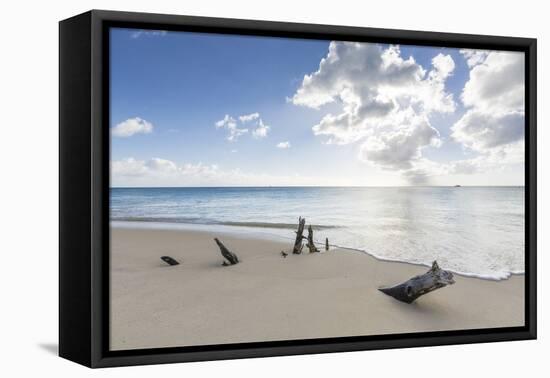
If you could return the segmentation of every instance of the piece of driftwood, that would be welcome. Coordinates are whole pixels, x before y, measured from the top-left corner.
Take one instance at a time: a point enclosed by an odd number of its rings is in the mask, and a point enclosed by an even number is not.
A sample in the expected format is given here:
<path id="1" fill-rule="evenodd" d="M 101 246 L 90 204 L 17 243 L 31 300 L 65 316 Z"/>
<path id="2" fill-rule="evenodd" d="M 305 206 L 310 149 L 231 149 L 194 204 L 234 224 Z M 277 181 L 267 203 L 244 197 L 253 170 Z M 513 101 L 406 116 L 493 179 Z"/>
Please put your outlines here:
<path id="1" fill-rule="evenodd" d="M 228 262 L 224 261 L 222 265 L 226 266 L 229 265 L 234 265 L 240 262 L 236 254 L 230 251 L 220 242 L 218 238 L 213 238 L 220 249 L 222 255 L 227 261 Z"/>
<path id="2" fill-rule="evenodd" d="M 179 262 L 173 258 L 169 256 L 162 256 L 161 259 L 162 260 L 166 263 L 172 266 L 175 265 L 179 265 Z"/>
<path id="3" fill-rule="evenodd" d="M 329 243 L 328 236 L 325 241 L 325 250 L 328 251 L 329 251 Z"/>
<path id="4" fill-rule="evenodd" d="M 294 246 L 293 250 L 293 254 L 300 254 L 302 251 L 303 245 L 302 241 L 304 237 L 303 234 L 304 229 L 305 225 L 305 218 L 303 218 L 299 217 L 299 220 L 298 229 L 296 232 L 296 237 Z"/>
<path id="5" fill-rule="evenodd" d="M 419 297 L 432 291 L 455 283 L 453 279 L 453 275 L 450 271 L 443 270 L 439 267 L 436 261 L 434 261 L 429 271 L 422 275 L 416 276 L 401 284 L 387 288 L 380 288 L 379 290 L 388 295 L 393 297 L 398 300 L 407 303 L 411 303 Z"/>
<path id="6" fill-rule="evenodd" d="M 319 252 L 319 249 L 315 246 L 313 238 L 313 230 L 311 225 L 309 225 L 308 230 L 307 245 L 310 251 L 310 253 L 317 252 Z"/>

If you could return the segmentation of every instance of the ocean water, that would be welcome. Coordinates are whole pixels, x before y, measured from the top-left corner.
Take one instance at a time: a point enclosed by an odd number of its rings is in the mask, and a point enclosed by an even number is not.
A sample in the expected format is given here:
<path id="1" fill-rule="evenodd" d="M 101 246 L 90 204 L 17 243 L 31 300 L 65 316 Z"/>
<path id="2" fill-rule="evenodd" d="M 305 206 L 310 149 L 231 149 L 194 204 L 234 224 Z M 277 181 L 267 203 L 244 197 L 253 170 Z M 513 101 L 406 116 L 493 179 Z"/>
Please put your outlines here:
<path id="1" fill-rule="evenodd" d="M 331 245 L 359 250 L 381 259 L 428 265 L 435 259 L 444 268 L 458 273 L 490 279 L 501 279 L 524 272 L 525 238 L 524 187 L 269 187 L 247 188 L 112 188 L 110 202 L 112 226 L 164 227 L 210 229 L 239 232 L 256 232 L 270 237 L 293 240 L 299 216 L 305 217 L 307 224 L 314 225 L 316 240 L 322 244 L 327 236 Z"/>

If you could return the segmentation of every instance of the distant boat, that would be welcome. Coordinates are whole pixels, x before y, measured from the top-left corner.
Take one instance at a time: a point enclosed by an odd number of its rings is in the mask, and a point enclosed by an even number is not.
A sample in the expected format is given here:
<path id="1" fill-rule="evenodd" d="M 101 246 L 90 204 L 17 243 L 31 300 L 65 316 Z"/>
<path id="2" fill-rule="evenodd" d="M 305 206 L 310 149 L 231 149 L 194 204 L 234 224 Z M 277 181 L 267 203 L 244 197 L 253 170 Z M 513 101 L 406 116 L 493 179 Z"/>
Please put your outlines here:
<path id="1" fill-rule="evenodd" d="M 461 187 L 461 185 L 456 185 L 453 187 Z"/>

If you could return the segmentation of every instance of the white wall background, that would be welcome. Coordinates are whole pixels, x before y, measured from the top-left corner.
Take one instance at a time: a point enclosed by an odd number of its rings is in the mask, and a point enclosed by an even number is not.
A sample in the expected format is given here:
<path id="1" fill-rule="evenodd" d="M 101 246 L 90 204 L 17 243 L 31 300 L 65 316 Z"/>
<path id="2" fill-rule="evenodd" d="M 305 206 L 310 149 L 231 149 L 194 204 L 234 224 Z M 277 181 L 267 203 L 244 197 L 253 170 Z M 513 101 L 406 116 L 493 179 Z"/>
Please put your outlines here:
<path id="1" fill-rule="evenodd" d="M 429 1 L 416 0 L 356 1 L 349 0 L 325 1 L 270 0 L 266 1 L 162 0 L 91 0 L 46 2 L 48 1 L 2 1 L 0 28 L 0 223 L 0 375 L 6 377 L 29 376 L 66 376 L 145 377 L 153 375 L 167 377 L 191 377 L 196 375 L 218 377 L 291 377 L 299 375 L 320 377 L 351 376 L 393 376 L 412 377 L 439 374 L 448 377 L 487 376 L 510 377 L 531 374 L 541 376 L 549 371 L 550 328 L 548 324 L 549 302 L 544 297 L 548 291 L 550 273 L 545 254 L 550 246 L 547 234 L 549 202 L 543 191 L 549 190 L 547 163 L 550 158 L 546 105 L 549 85 L 550 30 L 545 2 L 532 0 L 487 2 L 477 0 Z M 58 154 L 58 25 L 58 21 L 92 8 L 332 24 L 533 37 L 539 40 L 538 78 L 539 182 L 539 340 L 535 341 L 317 355 L 95 370 L 89 370 L 55 356 L 57 340 Z"/>

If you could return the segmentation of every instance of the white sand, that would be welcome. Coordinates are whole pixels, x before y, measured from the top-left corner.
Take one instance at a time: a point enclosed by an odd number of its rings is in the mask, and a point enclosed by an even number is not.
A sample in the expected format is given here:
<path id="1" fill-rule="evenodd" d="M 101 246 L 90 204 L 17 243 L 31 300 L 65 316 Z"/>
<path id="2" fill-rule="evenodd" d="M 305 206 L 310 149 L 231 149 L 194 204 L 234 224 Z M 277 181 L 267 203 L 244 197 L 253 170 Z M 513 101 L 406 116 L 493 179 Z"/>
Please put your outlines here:
<path id="1" fill-rule="evenodd" d="M 269 241 L 236 235 L 212 234 L 207 232 L 114 228 L 112 232 L 111 265 L 111 350 L 315 338 L 516 326 L 524 325 L 524 275 L 518 275 L 504 281 L 489 281 L 455 275 L 455 284 L 425 295 L 412 304 L 402 303 L 378 291 L 377 287 L 393 285 L 424 272 L 429 268 L 402 263 L 384 262 L 362 253 L 346 250 L 332 250 L 326 253 L 280 256 L 281 250 L 289 251 L 292 243 Z M 235 266 L 221 267 L 222 258 L 213 239 L 218 236 L 227 247 L 237 253 L 242 262 Z M 181 262 L 179 266 L 168 266 L 159 259 L 166 254 Z"/>

